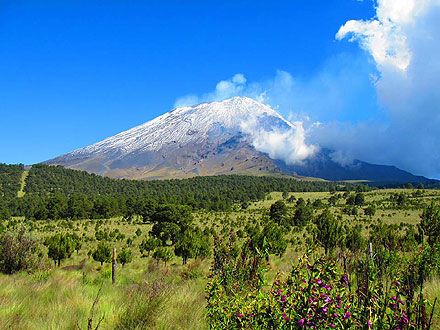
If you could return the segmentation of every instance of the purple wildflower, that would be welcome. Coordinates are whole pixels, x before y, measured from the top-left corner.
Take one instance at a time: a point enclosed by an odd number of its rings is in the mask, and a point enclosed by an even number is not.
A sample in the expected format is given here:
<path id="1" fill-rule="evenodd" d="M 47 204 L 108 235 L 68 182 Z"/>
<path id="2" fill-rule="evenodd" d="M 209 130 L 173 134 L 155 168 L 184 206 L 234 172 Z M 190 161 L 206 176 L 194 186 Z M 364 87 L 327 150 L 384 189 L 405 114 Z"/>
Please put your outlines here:
<path id="1" fill-rule="evenodd" d="M 328 290 L 331 290 L 331 286 L 323 284 L 325 285 L 321 286 Z"/>

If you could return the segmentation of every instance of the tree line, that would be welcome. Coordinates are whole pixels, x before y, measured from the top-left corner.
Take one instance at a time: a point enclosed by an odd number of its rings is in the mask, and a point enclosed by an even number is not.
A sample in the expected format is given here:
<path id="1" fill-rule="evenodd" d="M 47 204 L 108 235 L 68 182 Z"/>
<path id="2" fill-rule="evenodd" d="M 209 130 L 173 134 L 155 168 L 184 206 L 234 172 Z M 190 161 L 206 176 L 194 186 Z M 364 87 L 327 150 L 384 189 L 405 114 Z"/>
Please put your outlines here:
<path id="1" fill-rule="evenodd" d="M 0 197 L 1 218 L 7 218 L 11 216 L 24 216 L 29 219 L 71 219 L 108 218 L 116 216 L 131 216 L 135 214 L 143 216 L 149 204 L 165 204 L 186 205 L 194 209 L 203 209 L 217 211 L 227 211 L 236 203 L 244 204 L 254 201 L 264 199 L 266 194 L 272 191 L 298 192 L 319 191 L 333 191 L 346 189 L 347 184 L 340 184 L 332 182 L 318 182 L 302 181 L 292 178 L 261 177 L 232 175 L 228 176 L 198 177 L 180 180 L 175 179 L 167 180 L 144 181 L 111 179 L 82 171 L 67 169 L 60 166 L 50 166 L 42 164 L 32 165 L 26 180 L 25 190 L 26 195 L 22 198 L 17 198 L 16 193 L 20 187 L 20 178 L 24 166 L 5 165 L 11 182 L 8 194 Z"/>

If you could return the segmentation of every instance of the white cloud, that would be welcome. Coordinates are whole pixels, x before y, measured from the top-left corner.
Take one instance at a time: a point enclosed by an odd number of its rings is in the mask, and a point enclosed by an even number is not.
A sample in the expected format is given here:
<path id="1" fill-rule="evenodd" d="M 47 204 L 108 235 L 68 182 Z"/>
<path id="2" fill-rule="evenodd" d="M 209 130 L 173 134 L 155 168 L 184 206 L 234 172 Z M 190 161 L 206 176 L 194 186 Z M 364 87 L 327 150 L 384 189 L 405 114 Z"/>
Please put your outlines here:
<path id="1" fill-rule="evenodd" d="M 195 95 L 189 95 L 179 98 L 175 103 L 176 107 L 193 105 L 204 102 L 218 101 L 237 96 L 245 96 L 250 97 L 262 103 L 271 105 L 274 109 L 279 110 L 281 105 L 284 113 L 284 108 L 292 109 L 291 104 L 291 98 L 290 94 L 295 85 L 293 77 L 288 73 L 284 71 L 277 71 L 276 76 L 272 79 L 265 81 L 248 84 L 244 75 L 240 73 L 234 75 L 232 78 L 218 82 L 214 91 L 206 93 L 199 97 Z M 281 159 L 290 164 L 296 164 L 301 162 L 312 155 L 318 150 L 317 146 L 307 144 L 306 140 L 307 132 L 304 128 L 303 122 L 297 119 L 301 119 L 310 120 L 306 115 L 302 116 L 297 114 L 291 117 L 297 120 L 291 129 L 280 131 L 277 127 L 267 128 L 263 128 L 253 119 L 240 123 L 242 131 L 250 137 L 253 145 L 256 149 L 267 154 L 274 159 Z"/>
<path id="2" fill-rule="evenodd" d="M 350 41 L 354 41 L 358 40 L 361 46 L 371 54 L 380 70 L 382 66 L 392 66 L 402 71 L 406 71 L 411 61 L 412 53 L 407 39 L 408 30 L 413 29 L 418 20 L 425 15 L 428 10 L 433 6 L 440 4 L 440 0 L 377 0 L 376 5 L 376 17 L 368 21 L 360 20 L 352 20 L 348 21 L 341 27 L 336 35 L 336 39 L 340 40 L 350 35 Z"/>
<path id="3" fill-rule="evenodd" d="M 438 90 L 440 83 L 440 34 L 440 0 L 377 0 L 376 5 L 376 17 L 368 21 L 349 21 L 341 27 L 335 38 L 341 39 L 351 35 L 351 41 L 355 40 L 373 57 L 379 74 L 375 84 L 379 103 L 387 119 L 379 124 L 364 123 L 353 125 L 348 129 L 341 129 L 346 141 L 334 137 L 332 144 L 347 151 L 351 154 L 370 161 L 397 165 L 403 168 L 420 174 L 439 177 L 440 173 L 440 152 L 438 146 L 440 142 L 440 94 Z M 326 139 L 321 136 L 318 140 Z"/>
<path id="4" fill-rule="evenodd" d="M 406 70 L 410 62 L 411 56 L 406 44 L 406 38 L 391 21 L 386 21 L 382 22 L 377 20 L 367 21 L 360 21 L 350 20 L 341 28 L 336 36 L 339 40 L 344 38 L 347 34 L 351 34 L 354 36 L 349 41 L 359 40 L 363 48 L 369 51 L 375 60 L 380 65 L 385 65 L 390 64 L 401 70 Z"/>
<path id="5" fill-rule="evenodd" d="M 267 154 L 273 159 L 280 159 L 284 161 L 288 164 L 298 164 L 315 154 L 319 149 L 316 145 L 308 145 L 306 142 L 306 132 L 303 126 L 303 122 L 293 122 L 294 127 L 288 130 L 280 130 L 276 128 L 269 130 L 262 129 L 254 120 L 248 120 L 250 121 L 240 123 L 242 131 L 251 137 L 253 146 L 258 150 Z"/>
<path id="6" fill-rule="evenodd" d="M 232 82 L 236 84 L 245 84 L 247 80 L 246 79 L 244 75 L 240 73 L 238 73 L 234 75 L 232 79 Z"/>
<path id="7" fill-rule="evenodd" d="M 200 103 L 199 101 L 199 97 L 196 95 L 188 95 L 181 97 L 176 100 L 174 106 L 176 108 L 180 107 L 184 107 L 194 105 Z"/>
<path id="8" fill-rule="evenodd" d="M 411 22 L 413 18 L 414 8 L 416 0 L 401 0 L 395 1 L 391 0 L 378 0 L 376 18 L 367 21 L 361 20 L 352 20 L 348 21 L 341 27 L 336 35 L 337 40 L 344 39 L 347 35 L 351 35 L 350 41 L 359 40 L 361 46 L 371 54 L 378 65 L 391 65 L 403 71 L 407 69 L 411 59 L 411 55 L 406 42 L 406 36 L 401 25 L 404 22 Z M 424 0 L 417 0 L 423 3 Z"/>
<path id="9" fill-rule="evenodd" d="M 183 107 L 190 106 L 206 102 L 220 101 L 229 98 L 242 94 L 243 90 L 245 89 L 245 85 L 247 81 L 244 75 L 240 73 L 236 73 L 232 78 L 218 82 L 214 91 L 204 94 L 200 97 L 195 95 L 188 95 L 181 97 L 177 99 L 174 105 L 176 107 Z"/>
<path id="10" fill-rule="evenodd" d="M 311 155 L 318 146 L 334 150 L 331 156 L 333 160 L 348 166 L 353 158 L 380 164 L 395 165 L 416 174 L 440 178 L 440 95 L 439 91 L 440 79 L 440 0 L 380 0 L 376 3 L 376 17 L 366 21 L 350 21 L 343 25 L 336 38 L 351 37 L 372 57 L 342 54 L 331 58 L 314 74 L 306 78 L 294 76 L 285 71 L 278 71 L 272 79 L 256 82 L 249 82 L 244 79 L 232 77 L 218 84 L 214 91 L 197 97 L 197 103 L 239 95 L 250 97 L 270 105 L 291 121 L 301 121 L 298 129 L 291 132 L 255 132 L 254 145 L 274 157 L 284 159 L 290 162 L 299 162 Z M 194 102 L 195 98 L 187 97 L 188 102 Z"/>
<path id="11" fill-rule="evenodd" d="M 328 60 L 322 68 L 314 75 L 304 78 L 294 77 L 288 71 L 278 70 L 272 78 L 255 82 L 248 82 L 243 74 L 236 74 L 232 78 L 220 81 L 214 90 L 200 95 L 188 95 L 177 99 L 174 106 L 178 107 L 194 105 L 205 102 L 220 101 L 235 96 L 246 96 L 268 105 L 279 112 L 291 121 L 325 121 L 348 117 L 353 108 L 359 109 L 361 104 L 362 109 L 368 108 L 367 112 L 374 111 L 376 105 L 374 88 L 371 84 L 370 74 L 373 67 L 368 62 L 346 54 L 341 54 Z"/>

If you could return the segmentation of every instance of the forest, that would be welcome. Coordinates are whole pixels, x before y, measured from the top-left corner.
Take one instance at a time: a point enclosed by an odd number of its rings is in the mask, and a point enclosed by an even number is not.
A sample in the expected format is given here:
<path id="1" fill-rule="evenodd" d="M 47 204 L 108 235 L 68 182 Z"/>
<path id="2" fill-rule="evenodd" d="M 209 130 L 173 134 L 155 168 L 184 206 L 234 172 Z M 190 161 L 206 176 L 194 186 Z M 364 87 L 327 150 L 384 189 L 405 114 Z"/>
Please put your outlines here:
<path id="1" fill-rule="evenodd" d="M 72 219 L 107 218 L 115 216 L 129 216 L 133 214 L 144 214 L 143 209 L 152 203 L 186 205 L 194 209 L 202 209 L 220 211 L 230 210 L 234 203 L 246 203 L 263 199 L 266 194 L 272 191 L 293 191 L 297 192 L 318 191 L 335 191 L 344 187 L 332 182 L 306 181 L 272 177 L 232 176 L 197 177 L 192 179 L 178 180 L 137 181 L 133 180 L 116 180 L 81 171 L 70 170 L 59 166 L 50 166 L 42 164 L 36 164 L 29 170 L 25 182 L 23 198 L 16 198 L 20 185 L 21 174 L 24 170 L 23 166 L 13 166 L 3 165 L 1 181 L 3 199 L 1 203 L 2 209 L 15 216 L 24 216 L 29 219 Z"/>

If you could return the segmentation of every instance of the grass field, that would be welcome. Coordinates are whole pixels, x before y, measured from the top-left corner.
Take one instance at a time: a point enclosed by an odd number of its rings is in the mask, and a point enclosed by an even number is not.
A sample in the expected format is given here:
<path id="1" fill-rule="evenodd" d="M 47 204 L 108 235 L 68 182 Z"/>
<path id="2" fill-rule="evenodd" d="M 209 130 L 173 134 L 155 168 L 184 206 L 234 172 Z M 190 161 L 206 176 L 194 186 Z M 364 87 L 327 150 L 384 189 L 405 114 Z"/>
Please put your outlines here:
<path id="1" fill-rule="evenodd" d="M 51 221 L 38 221 L 29 223 L 17 217 L 16 221 L 32 228 L 32 232 L 41 239 L 56 232 L 65 231 L 74 232 L 85 239 L 80 251 L 57 267 L 45 256 L 46 269 L 32 273 L 21 272 L 11 275 L 0 275 L 0 329 L 86 329 L 92 306 L 98 294 L 99 299 L 95 307 L 93 321 L 95 326 L 103 316 L 99 329 L 207 329 L 208 325 L 204 317 L 205 291 L 211 260 L 191 260 L 183 267 L 181 258 L 175 257 L 169 264 L 158 263 L 150 257 L 141 257 L 138 246 L 152 227 L 135 218 L 130 223 L 118 218 L 105 220 Z M 405 223 L 415 225 L 420 221 L 421 208 L 411 208 L 402 209 L 389 207 L 387 202 L 394 193 L 412 194 L 414 190 L 379 190 L 365 193 L 367 203 L 378 203 L 377 211 L 373 217 L 365 216 L 361 209 L 356 217 L 342 212 L 346 200 L 342 198 L 330 209 L 345 222 L 363 224 L 366 233 L 369 224 L 379 220 L 391 224 Z M 231 212 L 211 212 L 199 211 L 193 214 L 197 223 L 203 227 L 214 227 L 218 231 L 243 229 L 247 223 L 254 223 L 264 220 L 271 205 L 282 197 L 281 192 L 273 192 L 264 200 L 251 203 L 245 211 L 238 206 Z M 124 240 L 110 243 L 118 251 L 126 245 L 126 238 L 132 238 L 133 261 L 125 266 L 117 265 L 117 280 L 115 285 L 111 285 L 111 264 L 101 266 L 88 255 L 88 251 L 96 245 L 94 238 L 97 222 L 110 230 L 117 230 L 125 236 Z M 287 237 L 298 244 L 290 244 L 282 258 L 271 256 L 268 275 L 271 279 L 279 272 L 288 272 L 291 265 L 304 251 L 303 232 L 290 232 Z M 425 286 L 426 297 L 431 301 L 440 296 L 440 280 L 433 277 Z M 332 195 L 328 193 L 293 193 L 296 199 L 302 198 L 313 202 L 319 199 L 325 204 Z M 426 203 L 440 198 L 440 193 L 436 191 L 426 191 L 417 197 L 418 201 Z M 440 314 L 437 310 L 435 314 L 435 326 L 440 329 Z M 294 203 L 287 203 L 289 210 L 293 210 Z M 321 210 L 315 210 L 316 215 Z"/>

